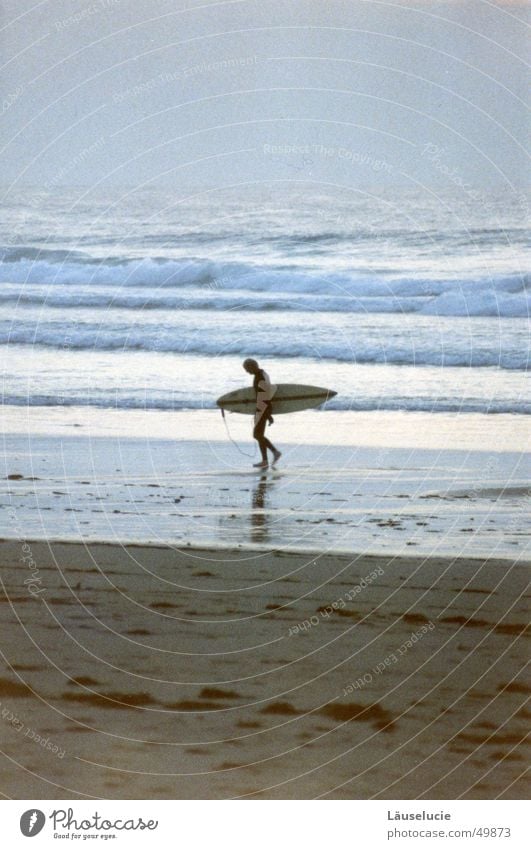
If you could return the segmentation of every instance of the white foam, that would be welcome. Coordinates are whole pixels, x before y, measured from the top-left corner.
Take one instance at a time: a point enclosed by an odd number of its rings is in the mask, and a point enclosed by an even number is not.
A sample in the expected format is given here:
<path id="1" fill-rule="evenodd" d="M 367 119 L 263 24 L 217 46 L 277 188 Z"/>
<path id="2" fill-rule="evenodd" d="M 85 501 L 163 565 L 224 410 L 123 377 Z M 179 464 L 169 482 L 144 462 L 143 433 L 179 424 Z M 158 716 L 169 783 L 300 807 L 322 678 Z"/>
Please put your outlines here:
<path id="1" fill-rule="evenodd" d="M 3 300 L 66 306 L 87 305 L 106 308 L 117 306 L 130 308 L 169 307 L 175 308 L 280 310 L 293 309 L 321 312 L 418 312 L 428 315 L 526 317 L 531 313 L 527 278 L 517 273 L 453 279 L 427 278 L 413 275 L 396 277 L 355 273 L 323 273 L 237 263 L 222 263 L 194 258 L 188 259 L 110 257 L 100 260 L 87 254 L 19 248 L 6 251 L 0 267 L 0 277 L 5 283 L 1 296 Z"/>

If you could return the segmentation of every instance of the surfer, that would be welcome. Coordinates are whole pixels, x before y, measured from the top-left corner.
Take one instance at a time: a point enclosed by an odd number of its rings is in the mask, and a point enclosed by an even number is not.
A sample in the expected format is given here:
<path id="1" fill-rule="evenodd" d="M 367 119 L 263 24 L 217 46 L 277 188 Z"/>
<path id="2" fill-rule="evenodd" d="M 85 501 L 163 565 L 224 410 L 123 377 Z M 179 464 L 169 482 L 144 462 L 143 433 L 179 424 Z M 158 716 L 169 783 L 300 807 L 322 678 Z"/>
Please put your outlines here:
<path id="1" fill-rule="evenodd" d="M 273 424 L 273 418 L 271 413 L 272 407 L 271 401 L 278 387 L 272 384 L 268 375 L 259 365 L 257 361 L 248 357 L 242 364 L 246 372 L 254 376 L 253 387 L 256 397 L 256 406 L 254 420 L 253 438 L 257 440 L 262 458 L 261 462 L 254 464 L 256 468 L 268 468 L 267 448 L 274 454 L 272 464 L 276 463 L 282 455 L 265 436 L 266 423 Z"/>

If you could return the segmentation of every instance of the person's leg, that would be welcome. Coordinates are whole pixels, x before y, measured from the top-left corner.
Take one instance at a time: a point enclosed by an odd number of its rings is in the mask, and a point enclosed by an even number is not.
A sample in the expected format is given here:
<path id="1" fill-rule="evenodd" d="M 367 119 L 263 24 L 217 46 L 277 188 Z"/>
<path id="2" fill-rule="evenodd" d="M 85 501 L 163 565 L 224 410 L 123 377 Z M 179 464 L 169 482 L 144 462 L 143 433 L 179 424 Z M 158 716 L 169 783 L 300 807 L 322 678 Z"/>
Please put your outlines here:
<path id="1" fill-rule="evenodd" d="M 268 464 L 267 453 L 267 448 L 269 441 L 265 438 L 264 434 L 266 422 L 265 416 L 264 415 L 254 427 L 253 436 L 257 441 L 260 449 L 263 464 Z"/>
<path id="2" fill-rule="evenodd" d="M 258 433 L 257 439 L 262 455 L 262 462 L 267 464 L 267 449 L 269 448 L 273 456 L 273 463 L 276 463 L 277 461 L 282 455 L 281 453 L 265 435 L 266 422 L 266 418 L 264 415 L 255 429 Z"/>
<path id="3" fill-rule="evenodd" d="M 261 437 L 258 441 L 259 447 L 261 454 L 263 463 L 267 463 L 268 462 L 267 453 L 267 440 L 263 437 Z"/>
<path id="4" fill-rule="evenodd" d="M 278 461 L 281 456 L 281 452 L 268 440 L 267 439 L 268 446 L 271 451 L 273 454 L 273 464 L 274 464 Z"/>

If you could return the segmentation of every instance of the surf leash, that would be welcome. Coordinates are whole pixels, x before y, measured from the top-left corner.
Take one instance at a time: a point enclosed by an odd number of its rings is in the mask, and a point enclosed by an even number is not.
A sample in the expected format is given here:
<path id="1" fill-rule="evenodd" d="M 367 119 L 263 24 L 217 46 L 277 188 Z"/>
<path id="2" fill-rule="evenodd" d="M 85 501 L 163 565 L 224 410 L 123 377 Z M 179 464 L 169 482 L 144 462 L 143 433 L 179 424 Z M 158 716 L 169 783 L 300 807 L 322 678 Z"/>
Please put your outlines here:
<path id="1" fill-rule="evenodd" d="M 236 441 L 232 437 L 229 430 L 225 415 L 225 410 L 221 407 L 221 412 L 226 431 L 229 439 L 241 454 L 248 457 L 253 458 L 256 456 L 256 444 L 255 446 L 255 451 L 251 454 L 242 450 Z"/>

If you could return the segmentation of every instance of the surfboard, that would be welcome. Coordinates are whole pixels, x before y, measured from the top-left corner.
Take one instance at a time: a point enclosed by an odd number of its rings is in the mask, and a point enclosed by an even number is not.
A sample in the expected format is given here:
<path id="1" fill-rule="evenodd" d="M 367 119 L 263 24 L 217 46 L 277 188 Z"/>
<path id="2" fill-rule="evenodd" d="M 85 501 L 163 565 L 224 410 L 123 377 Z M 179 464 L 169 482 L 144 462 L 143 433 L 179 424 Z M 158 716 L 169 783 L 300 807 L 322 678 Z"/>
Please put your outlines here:
<path id="1" fill-rule="evenodd" d="M 338 393 L 335 391 L 317 386 L 296 384 L 277 384 L 277 390 L 272 400 L 272 414 L 275 415 L 299 411 L 320 406 Z M 254 391 L 250 386 L 227 393 L 216 400 L 217 405 L 223 410 L 239 413 L 253 415 L 255 411 L 256 399 Z"/>

